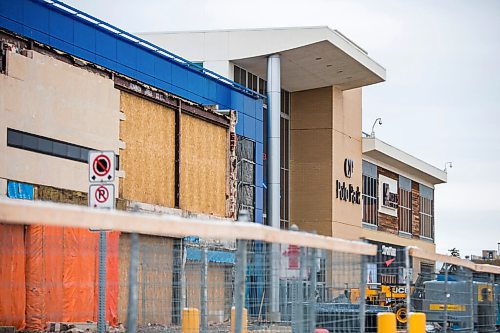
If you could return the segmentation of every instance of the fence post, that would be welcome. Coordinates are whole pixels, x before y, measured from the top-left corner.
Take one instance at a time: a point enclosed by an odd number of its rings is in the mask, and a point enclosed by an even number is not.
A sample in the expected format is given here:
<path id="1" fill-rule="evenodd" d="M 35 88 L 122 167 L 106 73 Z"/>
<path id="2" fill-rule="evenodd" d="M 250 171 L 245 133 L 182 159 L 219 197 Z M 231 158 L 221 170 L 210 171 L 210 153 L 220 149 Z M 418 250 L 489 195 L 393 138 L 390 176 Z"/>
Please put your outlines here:
<path id="1" fill-rule="evenodd" d="M 297 333 L 303 333 L 304 331 L 305 318 L 304 315 L 304 284 L 305 270 L 306 262 L 305 257 L 307 249 L 303 247 L 300 247 L 299 256 L 299 268 L 298 291 L 298 299 L 297 303 L 298 307 L 298 320 Z"/>
<path id="2" fill-rule="evenodd" d="M 238 239 L 237 242 L 236 265 L 235 284 L 234 300 L 235 306 L 235 318 L 234 333 L 243 333 L 243 320 L 245 304 L 245 278 L 246 274 L 247 246 L 247 240 Z M 249 222 L 249 217 L 248 212 L 245 210 L 240 210 L 239 215 L 238 222 Z"/>
<path id="3" fill-rule="evenodd" d="M 136 232 L 131 234 L 130 255 L 129 278 L 128 300 L 127 317 L 127 332 L 132 333 L 136 333 L 137 327 L 137 312 L 138 294 L 137 277 L 137 273 L 139 254 L 139 236 Z"/>
<path id="4" fill-rule="evenodd" d="M 408 333 L 409 331 L 409 315 L 411 311 L 411 290 L 412 274 L 410 275 L 411 264 L 410 251 L 410 247 L 406 246 L 408 247 L 405 247 L 405 259 L 406 275 L 405 279 L 406 293 L 406 311 L 407 319 L 406 326 Z"/>
<path id="5" fill-rule="evenodd" d="M 208 250 L 205 245 L 201 250 L 201 288 L 200 293 L 201 291 L 200 300 L 201 314 L 200 333 L 206 333 L 208 329 L 208 292 L 207 288 L 208 276 Z"/>
<path id="6" fill-rule="evenodd" d="M 106 264 L 107 242 L 107 236 L 105 231 L 99 231 L 99 249 L 98 272 L 98 321 L 97 325 L 98 333 L 105 333 L 106 329 L 106 322 L 105 318 L 106 308 Z"/>
<path id="7" fill-rule="evenodd" d="M 474 290 L 473 275 L 471 271 L 470 278 L 470 312 L 470 332 L 473 332 L 474 330 Z"/>
<path id="8" fill-rule="evenodd" d="M 299 296 L 301 292 L 302 288 L 300 287 L 302 275 L 302 270 L 303 262 L 302 258 L 303 252 L 302 254 L 302 249 L 300 246 L 299 253 L 299 275 L 298 279 L 294 279 L 291 284 L 292 288 L 291 297 L 291 327 L 292 333 L 298 333 L 301 331 L 300 326 L 300 321 L 301 315 L 300 307 L 304 305 L 301 304 L 301 296 Z M 290 231 L 298 231 L 299 229 L 297 225 L 293 224 L 289 228 Z"/>
<path id="9" fill-rule="evenodd" d="M 366 256 L 362 254 L 361 259 L 361 272 L 360 295 L 360 311 L 359 315 L 360 327 L 360 332 L 365 332 L 366 320 L 366 287 L 368 278 L 367 275 L 367 263 Z"/>
<path id="10" fill-rule="evenodd" d="M 314 332 L 316 327 L 316 302 L 317 268 L 316 262 L 317 256 L 317 249 L 311 247 L 310 252 L 310 290 L 309 313 L 309 327 L 308 332 Z"/>
<path id="11" fill-rule="evenodd" d="M 447 331 L 448 313 L 448 272 L 449 268 L 448 264 L 445 264 L 445 271 L 444 290 L 444 309 L 443 328 L 446 332 Z"/>

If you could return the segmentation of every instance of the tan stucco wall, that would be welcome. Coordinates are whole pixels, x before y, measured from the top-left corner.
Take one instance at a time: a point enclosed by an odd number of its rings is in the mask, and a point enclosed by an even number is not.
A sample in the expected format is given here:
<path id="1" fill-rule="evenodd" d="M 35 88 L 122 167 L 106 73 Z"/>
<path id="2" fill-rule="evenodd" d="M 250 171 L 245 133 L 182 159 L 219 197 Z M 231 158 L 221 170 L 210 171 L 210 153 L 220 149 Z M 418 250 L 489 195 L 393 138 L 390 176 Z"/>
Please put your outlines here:
<path id="1" fill-rule="evenodd" d="M 119 143 L 118 137 L 119 129 L 119 92 L 113 88 L 113 81 L 42 54 L 33 52 L 33 59 L 16 53 L 8 52 L 8 75 L 0 74 L 0 177 L 23 182 L 53 186 L 59 188 L 88 192 L 88 168 L 87 164 L 27 151 L 16 148 L 7 147 L 7 127 L 95 149 L 112 150 L 118 153 Z"/>
<path id="2" fill-rule="evenodd" d="M 290 211 L 291 223 L 298 225 L 301 230 L 316 230 L 319 234 L 331 235 L 332 231 L 332 139 L 332 131 L 333 127 L 332 120 L 332 88 L 317 89 L 297 92 L 292 93 L 292 108 L 290 124 L 291 145 L 290 164 Z"/>
<path id="3" fill-rule="evenodd" d="M 292 93 L 291 132 L 291 160 L 290 183 L 291 223 L 296 223 L 302 230 L 315 230 L 320 234 L 351 239 L 358 239 L 361 226 L 361 205 L 346 202 L 336 198 L 336 180 L 357 186 L 361 189 L 361 158 L 362 154 L 361 131 L 361 89 L 344 91 L 331 87 L 297 92 Z M 354 163 L 354 173 L 352 178 L 345 177 L 343 165 L 346 158 L 352 159 Z"/>
<path id="4" fill-rule="evenodd" d="M 362 191 L 362 144 L 361 135 L 362 131 L 361 116 L 362 111 L 361 107 L 362 93 L 361 89 L 356 89 L 345 91 L 341 91 L 337 88 L 333 88 L 333 181 L 332 186 L 333 190 L 332 209 L 333 231 L 333 236 L 348 239 L 359 239 L 359 228 L 361 228 L 362 208 L 361 204 L 355 204 L 341 200 L 336 197 L 336 180 L 350 184 Z M 353 160 L 354 164 L 354 171 L 351 178 L 347 178 L 344 173 L 344 160 L 347 158 Z"/>

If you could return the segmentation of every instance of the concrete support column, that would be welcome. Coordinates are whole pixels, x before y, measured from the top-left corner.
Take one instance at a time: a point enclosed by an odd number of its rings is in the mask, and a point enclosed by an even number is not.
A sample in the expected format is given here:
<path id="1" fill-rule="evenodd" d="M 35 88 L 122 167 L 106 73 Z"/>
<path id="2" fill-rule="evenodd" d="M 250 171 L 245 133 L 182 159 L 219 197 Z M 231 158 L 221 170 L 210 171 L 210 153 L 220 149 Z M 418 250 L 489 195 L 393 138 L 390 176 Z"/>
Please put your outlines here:
<path id="1" fill-rule="evenodd" d="M 280 57 L 277 53 L 268 57 L 267 80 L 268 110 L 268 145 L 267 149 L 268 163 L 268 182 L 267 186 L 268 190 L 267 201 L 267 220 L 269 225 L 275 228 L 280 228 L 280 134 L 281 92 Z M 279 244 L 271 244 L 271 270 L 270 301 L 271 321 L 280 321 L 279 296 L 279 273 L 280 253 Z"/>

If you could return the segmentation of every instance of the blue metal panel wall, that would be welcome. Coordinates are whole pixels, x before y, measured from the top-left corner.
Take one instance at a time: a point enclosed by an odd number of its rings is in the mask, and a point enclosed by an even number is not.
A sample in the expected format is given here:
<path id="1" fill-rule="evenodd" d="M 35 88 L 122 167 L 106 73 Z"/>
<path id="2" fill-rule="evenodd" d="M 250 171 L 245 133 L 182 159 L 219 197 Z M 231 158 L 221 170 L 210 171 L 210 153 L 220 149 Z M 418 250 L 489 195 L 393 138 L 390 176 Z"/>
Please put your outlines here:
<path id="1" fill-rule="evenodd" d="M 0 27 L 26 37 L 37 41 L 158 88 L 200 104 L 209 105 L 217 104 L 222 109 L 233 109 L 238 111 L 237 134 L 244 136 L 256 142 L 256 222 L 262 223 L 263 144 L 263 101 L 260 95 L 230 80 L 208 70 L 199 67 L 161 48 L 56 0 L 49 2 L 41 0 L 0 0 Z"/>

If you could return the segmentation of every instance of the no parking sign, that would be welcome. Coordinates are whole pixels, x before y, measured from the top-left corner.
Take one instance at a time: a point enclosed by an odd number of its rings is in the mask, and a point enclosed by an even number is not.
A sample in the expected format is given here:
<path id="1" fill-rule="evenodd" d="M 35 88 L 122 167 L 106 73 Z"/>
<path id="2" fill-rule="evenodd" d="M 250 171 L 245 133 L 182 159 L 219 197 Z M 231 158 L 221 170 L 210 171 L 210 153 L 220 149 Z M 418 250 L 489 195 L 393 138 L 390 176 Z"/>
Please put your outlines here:
<path id="1" fill-rule="evenodd" d="M 115 196 L 114 191 L 114 184 L 93 184 L 89 186 L 89 207 L 95 208 L 99 208 L 114 209 L 114 200 Z"/>
<path id="2" fill-rule="evenodd" d="M 89 162 L 89 180 L 91 183 L 100 182 L 113 182 L 115 177 L 115 155 L 113 151 L 90 151 L 88 160 Z"/>
<path id="3" fill-rule="evenodd" d="M 114 209 L 115 205 L 115 192 L 113 182 L 115 178 L 115 155 L 113 151 L 90 151 L 88 160 L 89 162 L 89 182 L 91 183 L 89 187 L 88 198 L 89 207 L 96 208 Z"/>

